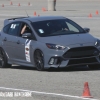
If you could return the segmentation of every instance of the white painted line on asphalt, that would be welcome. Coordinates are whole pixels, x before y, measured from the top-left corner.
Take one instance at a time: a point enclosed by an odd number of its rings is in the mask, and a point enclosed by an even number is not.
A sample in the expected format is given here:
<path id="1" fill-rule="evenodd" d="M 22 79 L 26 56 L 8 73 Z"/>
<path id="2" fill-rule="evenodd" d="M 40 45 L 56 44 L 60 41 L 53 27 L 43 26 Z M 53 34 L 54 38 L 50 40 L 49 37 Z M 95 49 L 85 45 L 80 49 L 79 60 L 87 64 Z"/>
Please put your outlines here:
<path id="1" fill-rule="evenodd" d="M 97 20 L 100 19 L 100 17 L 95 17 L 91 18 L 85 17 L 69 17 L 71 16 L 67 17 L 68 18 L 80 19 L 87 19 L 92 20 L 93 19 Z"/>
<path id="2" fill-rule="evenodd" d="M 98 19 L 96 20 L 100 19 L 100 17 L 96 17 L 90 18 L 83 16 L 85 17 L 81 16 L 77 17 L 79 16 L 74 17 L 76 16 L 67 16 L 67 18 L 71 18 L 80 19 L 92 19 L 90 20 L 94 19 Z M 0 16 L 18 16 L 16 17 L 21 16 L 19 17 L 24 16 L 26 16 L 26 12 L 25 14 L 21 15 L 23 14 L 17 14 L 19 15 L 15 14 L 0 14 Z"/>
<path id="3" fill-rule="evenodd" d="M 0 16 L 7 16 L 5 17 L 10 16 L 21 16 L 19 17 L 24 16 L 26 15 L 22 15 L 18 14 L 20 15 L 13 14 L 9 15 L 10 14 L 0 14 Z"/>
<path id="4" fill-rule="evenodd" d="M 6 20 L 4 18 L 0 18 L 0 21 Z"/>
<path id="5" fill-rule="evenodd" d="M 63 94 L 54 93 L 44 92 L 34 91 L 21 89 L 12 88 L 0 87 L 1 90 L 9 90 L 18 91 L 29 92 L 37 94 L 48 95 L 58 96 L 65 97 L 74 98 L 81 99 L 94 100 L 99 100 L 97 99 L 85 98 L 79 96 L 75 96 Z"/>

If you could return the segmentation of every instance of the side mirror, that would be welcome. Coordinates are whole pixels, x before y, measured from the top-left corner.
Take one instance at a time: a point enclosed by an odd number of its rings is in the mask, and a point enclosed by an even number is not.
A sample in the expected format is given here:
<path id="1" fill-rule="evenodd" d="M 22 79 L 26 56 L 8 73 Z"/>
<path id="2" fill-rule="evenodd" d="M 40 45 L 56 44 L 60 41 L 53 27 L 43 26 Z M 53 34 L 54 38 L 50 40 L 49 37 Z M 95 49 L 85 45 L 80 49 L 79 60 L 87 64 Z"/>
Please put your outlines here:
<path id="1" fill-rule="evenodd" d="M 90 29 L 88 28 L 84 28 L 84 29 L 86 33 L 90 32 Z"/>
<path id="2" fill-rule="evenodd" d="M 23 36 L 21 37 L 26 38 L 32 38 L 32 37 L 31 33 L 25 33 L 21 35 Z"/>

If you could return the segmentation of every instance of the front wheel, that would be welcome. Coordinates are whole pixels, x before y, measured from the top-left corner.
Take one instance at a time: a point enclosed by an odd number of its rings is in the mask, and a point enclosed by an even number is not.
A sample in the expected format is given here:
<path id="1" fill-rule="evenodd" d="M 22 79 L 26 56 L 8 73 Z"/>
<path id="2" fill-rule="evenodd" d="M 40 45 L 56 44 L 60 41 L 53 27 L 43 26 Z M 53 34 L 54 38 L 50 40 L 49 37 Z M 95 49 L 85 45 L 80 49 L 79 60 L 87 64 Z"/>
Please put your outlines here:
<path id="1" fill-rule="evenodd" d="M 6 68 L 11 67 L 11 64 L 8 64 L 7 61 L 7 57 L 3 49 L 1 47 L 0 49 L 0 68 Z"/>
<path id="2" fill-rule="evenodd" d="M 35 65 L 38 71 L 43 71 L 44 69 L 44 57 L 42 51 L 38 50 L 36 50 L 34 54 L 34 59 Z"/>
<path id="3" fill-rule="evenodd" d="M 93 65 L 89 65 L 87 66 L 91 69 L 99 69 L 100 68 L 100 64 L 94 64 Z"/>

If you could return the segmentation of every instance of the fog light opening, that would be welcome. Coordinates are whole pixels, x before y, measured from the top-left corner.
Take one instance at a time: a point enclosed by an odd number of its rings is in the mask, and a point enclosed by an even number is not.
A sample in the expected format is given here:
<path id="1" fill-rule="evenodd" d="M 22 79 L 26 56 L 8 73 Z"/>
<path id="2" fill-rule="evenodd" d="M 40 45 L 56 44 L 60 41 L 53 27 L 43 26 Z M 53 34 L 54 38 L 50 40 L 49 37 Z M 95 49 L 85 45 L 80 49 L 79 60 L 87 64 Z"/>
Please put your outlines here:
<path id="1" fill-rule="evenodd" d="M 55 61 L 54 57 L 53 59 L 52 57 L 49 62 L 50 65 L 53 65 Z"/>

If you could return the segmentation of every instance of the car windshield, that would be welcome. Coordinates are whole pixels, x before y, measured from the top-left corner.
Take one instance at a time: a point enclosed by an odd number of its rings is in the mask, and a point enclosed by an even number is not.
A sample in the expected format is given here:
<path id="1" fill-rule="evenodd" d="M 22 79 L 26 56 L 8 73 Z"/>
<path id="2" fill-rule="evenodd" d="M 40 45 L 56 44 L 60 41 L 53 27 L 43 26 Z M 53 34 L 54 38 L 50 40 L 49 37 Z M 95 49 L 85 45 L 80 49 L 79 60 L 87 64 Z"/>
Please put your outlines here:
<path id="1" fill-rule="evenodd" d="M 49 20 L 34 22 L 32 23 L 33 27 L 38 35 L 41 37 L 51 36 L 64 35 L 74 34 L 85 33 L 84 29 L 82 28 L 74 22 L 68 19 L 58 19 L 56 20 Z"/>

